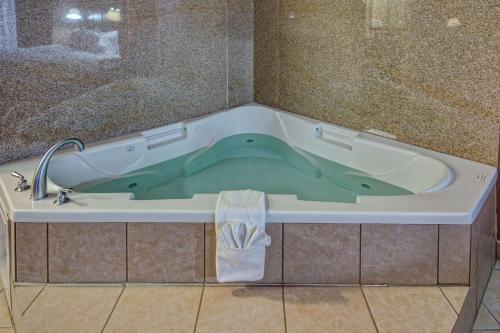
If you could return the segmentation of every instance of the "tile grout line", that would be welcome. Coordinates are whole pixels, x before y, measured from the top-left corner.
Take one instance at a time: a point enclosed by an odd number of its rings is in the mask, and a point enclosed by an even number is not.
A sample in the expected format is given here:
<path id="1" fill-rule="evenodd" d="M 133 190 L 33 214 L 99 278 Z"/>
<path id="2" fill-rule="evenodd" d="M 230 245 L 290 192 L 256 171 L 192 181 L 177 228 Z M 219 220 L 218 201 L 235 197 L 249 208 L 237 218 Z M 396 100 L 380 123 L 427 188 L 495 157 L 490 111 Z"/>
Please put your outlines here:
<path id="1" fill-rule="evenodd" d="M 122 290 L 119 295 L 108 317 L 101 331 L 101 333 L 103 333 L 109 322 L 124 292 L 126 288 L 126 285 L 124 284 L 121 286 L 123 287 Z"/>
<path id="2" fill-rule="evenodd" d="M 456 314 L 458 318 L 460 311 L 457 311 L 449 299 L 444 292 L 440 286 L 438 286 L 438 288 L 440 291 L 442 295 L 443 295 L 447 302 L 451 307 Z M 464 302 L 465 304 L 465 300 L 464 298 Z M 463 308 L 463 305 L 462 306 Z"/>
<path id="3" fill-rule="evenodd" d="M 10 327 L 13 331 L 16 326 L 15 322 L 14 321 L 14 317 L 13 310 L 10 308 L 9 307 L 7 303 L 7 309 L 9 313 Z M 7 302 L 7 295 L 5 295 L 5 299 Z M 12 293 L 10 296 L 12 301 Z"/>
<path id="4" fill-rule="evenodd" d="M 377 324 L 371 309 L 369 303 L 365 294 L 362 286 L 360 285 L 359 287 L 361 291 L 366 305 L 367 305 L 368 311 L 369 313 L 375 328 L 376 332 L 379 333 L 379 328 L 378 330 Z"/>
<path id="5" fill-rule="evenodd" d="M 496 317 L 491 311 L 487 305 L 488 304 L 482 303 L 481 303 L 488 312 L 492 318 L 496 321 L 499 326 L 500 324 L 500 322 Z M 495 330 L 498 329 L 497 327 Z"/>
<path id="6" fill-rule="evenodd" d="M 26 312 L 30 309 L 32 305 L 42 293 L 45 290 L 46 286 L 43 286 L 42 288 L 35 296 L 29 304 L 23 312 L 22 310 L 21 316 L 24 316 Z"/>
<path id="7" fill-rule="evenodd" d="M 9 307 L 7 303 L 7 295 L 5 291 L 6 290 L 2 288 L 2 290 L 0 290 L 0 297 L 2 301 L 1 303 L 3 303 L 7 309 L 6 309 L 8 314 L 8 318 L 10 325 L 11 326 L 5 326 L 1 325 L 0 328 L 0 330 L 3 330 L 4 328 L 8 329 L 9 328 L 13 328 L 14 326 L 12 310 Z"/>
<path id="8" fill-rule="evenodd" d="M 193 333 L 195 333 L 197 329 L 198 322 L 201 310 L 202 303 L 204 295 L 205 289 L 205 282 L 202 287 L 202 289 L 199 304 L 197 313 L 193 330 Z"/>
<path id="9" fill-rule="evenodd" d="M 282 298 L 284 322 L 285 333 L 287 333 L 287 319 L 286 312 L 285 295 L 285 287 L 283 286 L 281 287 L 282 291 Z"/>
<path id="10" fill-rule="evenodd" d="M 480 304 L 483 304 L 484 298 L 488 290 L 489 285 L 493 278 L 493 271 L 495 270 L 492 270 L 488 279 L 486 283 L 486 286 L 482 294 L 482 296 L 480 300 Z M 476 301 L 477 303 L 477 300 Z"/>
<path id="11" fill-rule="evenodd" d="M 0 325 L 0 330 L 7 329 L 13 329 L 15 325 L 14 324 L 12 311 L 9 307 L 7 303 L 7 295 L 6 295 L 4 290 L 3 289 L 0 293 L 2 293 L 4 294 L 2 298 L 2 300 L 6 308 L 8 315 L 8 320 L 10 324 L 10 326 L 6 326 Z"/>

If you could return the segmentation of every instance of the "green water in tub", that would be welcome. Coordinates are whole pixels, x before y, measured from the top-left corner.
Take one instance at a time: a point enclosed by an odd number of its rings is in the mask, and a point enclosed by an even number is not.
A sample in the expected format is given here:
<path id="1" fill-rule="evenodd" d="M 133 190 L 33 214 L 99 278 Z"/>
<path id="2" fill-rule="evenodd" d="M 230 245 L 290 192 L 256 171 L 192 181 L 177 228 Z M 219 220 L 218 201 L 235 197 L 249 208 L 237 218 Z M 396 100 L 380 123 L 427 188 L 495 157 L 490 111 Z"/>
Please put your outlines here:
<path id="1" fill-rule="evenodd" d="M 407 190 L 372 178 L 367 174 L 298 149 L 294 149 L 275 137 L 250 133 L 231 136 L 223 139 L 212 146 L 123 175 L 117 178 L 102 180 L 77 186 L 76 191 L 90 193 L 105 193 L 132 192 L 137 200 L 172 199 L 190 199 L 194 194 L 217 193 L 221 191 L 251 189 L 271 194 L 294 194 L 300 200 L 355 203 L 357 195 L 380 196 L 394 196 L 412 194 Z"/>

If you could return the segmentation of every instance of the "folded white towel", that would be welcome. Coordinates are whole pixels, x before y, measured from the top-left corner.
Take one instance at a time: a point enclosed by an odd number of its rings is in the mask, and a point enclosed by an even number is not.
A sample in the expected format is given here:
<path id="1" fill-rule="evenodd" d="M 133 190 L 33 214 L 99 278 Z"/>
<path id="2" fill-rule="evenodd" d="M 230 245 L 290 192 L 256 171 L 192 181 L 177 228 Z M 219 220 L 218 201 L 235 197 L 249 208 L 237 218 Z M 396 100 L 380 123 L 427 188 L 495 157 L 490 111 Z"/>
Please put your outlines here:
<path id="1" fill-rule="evenodd" d="M 216 239 L 217 243 L 216 258 L 217 281 L 222 282 L 253 281 L 261 280 L 264 276 L 265 260 L 265 247 L 270 245 L 272 239 L 265 232 L 266 213 L 265 206 L 265 194 L 258 191 L 246 190 L 244 191 L 224 191 L 219 194 L 215 215 Z"/>

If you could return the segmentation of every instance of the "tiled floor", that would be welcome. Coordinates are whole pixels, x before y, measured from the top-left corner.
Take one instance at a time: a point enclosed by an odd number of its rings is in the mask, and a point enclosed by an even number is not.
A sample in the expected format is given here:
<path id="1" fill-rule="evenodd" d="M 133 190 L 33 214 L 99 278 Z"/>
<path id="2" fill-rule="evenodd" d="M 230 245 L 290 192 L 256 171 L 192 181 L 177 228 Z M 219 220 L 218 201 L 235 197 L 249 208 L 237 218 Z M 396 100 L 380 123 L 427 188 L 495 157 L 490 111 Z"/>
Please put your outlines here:
<path id="1" fill-rule="evenodd" d="M 83 332 L 87 333 L 170 332 L 230 333 L 249 332 L 281 333 L 322 332 L 378 333 L 451 332 L 467 292 L 467 287 L 433 287 L 309 286 L 283 287 L 275 286 L 159 285 L 117 284 L 113 285 L 21 285 L 16 288 L 16 294 L 23 313 L 23 321 L 28 333 Z M 500 333 L 500 264 L 496 265 L 474 327 L 474 333 Z M 2 310 L 0 307 L 0 333 L 9 332 L 2 324 Z"/>
<path id="2" fill-rule="evenodd" d="M 14 331 L 8 307 L 7 302 L 5 295 L 5 292 L 2 287 L 0 281 L 0 333 L 14 333 Z"/>
<path id="3" fill-rule="evenodd" d="M 82 286 L 19 286 L 16 292 L 23 311 L 23 321 L 29 333 L 91 332 L 204 332 L 232 333 L 247 332 L 286 332 L 290 333 L 309 332 L 361 332 L 365 333 L 402 332 L 450 332 L 457 317 L 456 308 L 460 308 L 468 287 L 455 287 L 455 291 L 436 287 L 372 287 L 342 286 L 302 287 L 228 286 L 142 285 Z"/>
<path id="4" fill-rule="evenodd" d="M 474 333 L 500 333 L 500 261 L 497 261 L 496 265 L 491 277 L 487 288 L 479 311 L 474 324 Z"/>

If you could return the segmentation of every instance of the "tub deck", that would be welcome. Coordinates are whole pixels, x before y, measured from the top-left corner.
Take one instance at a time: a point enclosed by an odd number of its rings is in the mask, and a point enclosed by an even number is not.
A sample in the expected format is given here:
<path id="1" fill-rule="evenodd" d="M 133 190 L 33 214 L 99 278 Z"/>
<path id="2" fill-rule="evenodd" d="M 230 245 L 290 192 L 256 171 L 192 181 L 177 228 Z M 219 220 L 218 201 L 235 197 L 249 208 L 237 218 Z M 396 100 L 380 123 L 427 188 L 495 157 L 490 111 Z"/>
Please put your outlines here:
<path id="1" fill-rule="evenodd" d="M 254 133 L 272 135 L 291 146 L 369 174 L 374 178 L 400 187 L 416 194 L 395 196 L 358 196 L 355 203 L 326 202 L 297 200 L 295 195 L 268 195 L 267 223 L 347 223 L 364 224 L 373 223 L 396 224 L 472 224 L 496 181 L 498 171 L 493 167 L 329 124 L 258 105 L 249 105 L 131 135 L 95 145 L 78 154 L 71 151 L 60 154 L 52 161 L 49 169 L 50 195 L 46 200 L 31 202 L 29 192 L 14 192 L 17 180 L 9 175 L 15 170 L 25 175 L 29 181 L 39 159 L 36 158 L 0 165 L 0 199 L 4 212 L 12 221 L 53 223 L 62 222 L 169 222 L 207 223 L 214 220 L 214 211 L 217 194 L 195 194 L 192 199 L 150 200 L 132 200 L 130 193 L 72 193 L 70 203 L 56 208 L 52 203 L 57 193 L 57 186 L 70 187 L 103 177 L 118 176 L 203 148 L 229 136 L 241 133 Z"/>
<path id="2" fill-rule="evenodd" d="M 426 224 L 351 224 L 271 223 L 265 226 L 273 241 L 266 254 L 266 271 L 262 283 L 287 284 L 396 284 L 424 285 L 451 284 L 469 285 L 476 280 L 483 291 L 495 259 L 495 195 L 492 191 L 472 225 Z M 190 283 L 215 282 L 215 236 L 213 223 L 142 223 L 126 222 L 104 223 L 19 223 L 14 223 L 17 280 L 24 282 L 119 282 Z"/>

